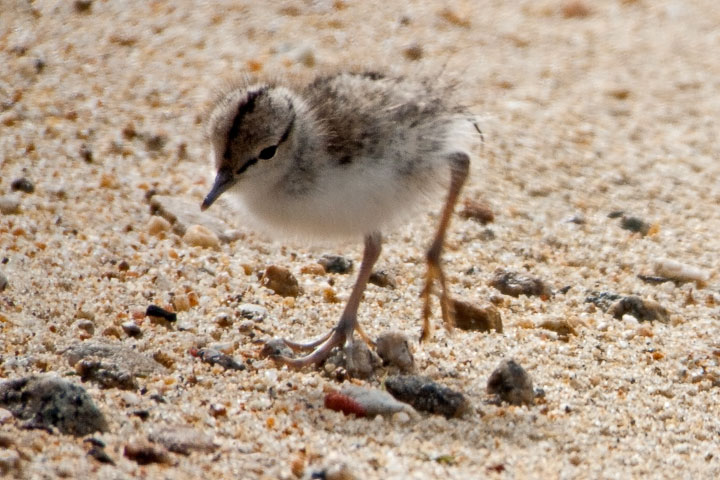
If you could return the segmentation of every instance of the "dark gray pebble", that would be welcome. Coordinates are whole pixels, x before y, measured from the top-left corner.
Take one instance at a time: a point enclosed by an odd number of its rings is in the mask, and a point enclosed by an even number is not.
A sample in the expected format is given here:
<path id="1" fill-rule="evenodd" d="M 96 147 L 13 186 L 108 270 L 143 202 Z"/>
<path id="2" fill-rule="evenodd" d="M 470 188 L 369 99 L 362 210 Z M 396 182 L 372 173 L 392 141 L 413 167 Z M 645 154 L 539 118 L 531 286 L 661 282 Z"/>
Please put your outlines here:
<path id="1" fill-rule="evenodd" d="M 88 451 L 88 455 L 90 456 L 99 462 L 112 465 L 115 465 L 115 463 L 109 455 L 105 451 L 102 447 L 94 446 Z"/>
<path id="2" fill-rule="evenodd" d="M 208 348 L 203 348 L 198 350 L 196 356 L 200 358 L 204 362 L 213 365 L 217 364 L 226 369 L 237 370 L 245 370 L 246 366 L 243 364 L 238 362 L 231 356 L 214 349 Z"/>
<path id="3" fill-rule="evenodd" d="M 629 216 L 623 216 L 621 219 L 621 228 L 644 235 L 648 233 L 650 229 L 650 225 L 643 220 L 637 217 Z"/>
<path id="4" fill-rule="evenodd" d="M 353 264 L 352 260 L 342 256 L 325 254 L 317 261 L 324 268 L 327 273 L 346 274 L 352 272 Z"/>
<path id="5" fill-rule="evenodd" d="M 592 303 L 603 311 L 607 311 L 613 303 L 623 297 L 621 295 L 609 292 L 597 292 L 593 291 L 588 294 L 585 299 L 585 303 Z"/>
<path id="6" fill-rule="evenodd" d="M 169 322 L 174 322 L 178 319 L 176 313 L 167 310 L 155 305 L 151 305 L 147 307 L 145 315 L 149 317 L 154 317 L 161 318 Z"/>
<path id="7" fill-rule="evenodd" d="M 463 394 L 438 384 L 426 377 L 413 375 L 396 375 L 387 378 L 385 382 L 386 388 L 396 399 L 409 404 L 417 410 L 443 415 L 447 418 L 459 417 L 469 409 L 469 403 Z"/>
<path id="8" fill-rule="evenodd" d="M 62 433 L 78 436 L 83 436 L 98 431 L 108 431 L 107 423 L 103 415 L 95 405 L 92 399 L 82 387 L 54 376 L 32 376 L 0 383 L 0 406 L 11 411 L 15 417 L 25 421 L 24 426 L 28 428 L 41 428 L 51 431 L 55 427 Z"/>
<path id="9" fill-rule="evenodd" d="M 11 190 L 16 191 L 21 191 L 25 193 L 33 193 L 35 189 L 34 185 L 31 181 L 26 178 L 20 178 L 12 181 L 11 186 Z"/>
<path id="10" fill-rule="evenodd" d="M 660 284 L 668 282 L 673 280 L 669 278 L 661 276 L 650 275 L 638 274 L 637 277 L 644 282 L 650 284 Z"/>
<path id="11" fill-rule="evenodd" d="M 138 337 L 142 335 L 142 331 L 140 327 L 133 321 L 128 321 L 122 323 L 121 327 L 126 334 L 131 337 Z"/>

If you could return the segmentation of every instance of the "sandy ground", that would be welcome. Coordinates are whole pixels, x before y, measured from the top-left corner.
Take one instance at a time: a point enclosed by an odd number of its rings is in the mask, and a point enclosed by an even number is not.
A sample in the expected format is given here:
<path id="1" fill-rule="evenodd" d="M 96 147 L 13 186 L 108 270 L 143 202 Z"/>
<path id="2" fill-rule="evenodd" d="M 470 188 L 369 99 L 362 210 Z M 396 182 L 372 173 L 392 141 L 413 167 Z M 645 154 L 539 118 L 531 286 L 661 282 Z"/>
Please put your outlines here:
<path id="1" fill-rule="evenodd" d="M 9 283 L 0 294 L 0 377 L 7 380 L 48 371 L 83 385 L 109 421 L 109 432 L 96 435 L 116 465 L 103 464 L 87 455 L 89 444 L 80 438 L 24 428 L 4 410 L 0 454 L 4 474 L 21 478 L 304 478 L 346 464 L 345 473 L 360 478 L 715 478 L 720 477 L 720 285 L 718 281 L 720 240 L 720 94 L 720 9 L 714 0 L 494 1 L 357 2 L 349 1 L 36 1 L 3 0 L 0 21 L 0 197 L 19 208 L 0 216 L 0 270 Z M 241 239 L 212 248 L 191 247 L 173 232 L 153 234 L 147 191 L 200 203 L 211 177 L 203 131 L 204 113 L 227 78 L 252 69 L 298 75 L 357 64 L 390 68 L 402 73 L 432 72 L 460 81 L 460 96 L 480 117 L 486 143 L 474 160 L 474 175 L 464 197 L 487 202 L 497 218 L 489 225 L 458 218 L 453 225 L 445 258 L 452 292 L 479 303 L 495 298 L 506 326 L 503 334 L 437 330 L 431 342 L 422 346 L 413 341 L 418 372 L 465 393 L 475 410 L 458 420 L 425 414 L 415 421 L 347 417 L 323 407 L 323 393 L 339 384 L 320 371 L 292 372 L 257 358 L 258 340 L 275 336 L 306 339 L 326 331 L 336 321 L 354 276 L 321 274 L 311 267 L 323 253 L 341 254 L 359 262 L 361 242 L 315 246 L 254 235 L 237 215 L 225 215 Z M 379 266 L 397 278 L 396 290 L 370 286 L 359 315 L 370 336 L 396 329 L 418 338 L 423 251 L 437 217 L 439 205 L 389 234 Z M 125 345 L 164 363 L 168 369 L 139 379 L 140 389 L 130 392 L 81 382 L 61 352 L 82 341 Z M 171 454 L 168 463 L 142 466 L 122 455 L 126 445 L 167 426 L 188 426 L 212 437 L 212 453 Z M 484 389 L 490 373 L 504 357 L 522 364 L 546 395 L 531 406 L 492 405 Z M 634 295 L 656 302 L 669 311 L 669 322 L 639 322 L 630 315 L 618 320 L 585 300 L 594 292 Z M 500 267 L 541 277 L 554 290 L 550 298 L 503 296 L 488 283 Z M 272 264 L 291 269 L 304 291 L 295 300 L 279 297 L 260 285 L 257 274 Z M 654 275 L 660 259 L 669 259 L 699 270 L 705 281 L 649 283 L 637 275 Z M 208 366 L 187 351 L 213 345 L 249 365 L 243 372 Z M 178 328 L 151 323 L 142 314 L 150 303 L 177 307 Z M 250 328 L 235 318 L 239 303 L 263 305 L 268 317 Z M 651 229 L 646 235 L 622 229 L 614 210 L 643 219 Z M 547 320 L 567 320 L 577 331 L 566 339 L 538 325 Z M 130 339 L 119 326 L 134 318 L 144 334 Z M 25 177 L 34 184 L 34 192 L 12 191 L 12 181 Z M 381 388 L 382 377 L 358 383 Z"/>

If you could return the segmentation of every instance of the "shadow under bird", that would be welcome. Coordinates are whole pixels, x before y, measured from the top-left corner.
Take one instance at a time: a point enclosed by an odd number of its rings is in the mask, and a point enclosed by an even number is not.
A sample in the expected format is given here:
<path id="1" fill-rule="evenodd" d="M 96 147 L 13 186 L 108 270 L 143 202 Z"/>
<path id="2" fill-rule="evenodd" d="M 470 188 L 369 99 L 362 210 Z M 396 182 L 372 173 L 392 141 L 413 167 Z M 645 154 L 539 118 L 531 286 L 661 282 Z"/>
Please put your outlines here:
<path id="1" fill-rule="evenodd" d="M 358 308 L 374 265 L 381 253 L 382 231 L 404 220 L 427 198 L 438 192 L 447 192 L 436 233 L 426 253 L 427 268 L 422 293 L 423 311 L 422 341 L 430 336 L 430 297 L 435 282 L 439 282 L 442 317 L 448 329 L 453 326 L 453 312 L 440 257 L 451 216 L 469 172 L 471 147 L 479 132 L 470 114 L 462 107 L 449 101 L 448 88 L 434 88 L 429 81 L 392 77 L 372 72 L 360 73 L 345 72 L 316 78 L 308 84 L 295 86 L 281 83 L 250 83 L 230 89 L 216 103 L 210 115 L 209 134 L 217 173 L 213 186 L 200 207 L 205 211 L 224 193 L 235 195 L 255 218 L 274 230 L 314 237 L 334 237 L 363 236 L 364 254 L 354 287 L 336 326 L 317 340 L 305 343 L 283 340 L 292 350 L 310 352 L 297 359 L 276 355 L 274 361 L 296 368 L 322 363 L 334 348 L 350 342 L 356 330 L 367 341 L 357 319 Z"/>

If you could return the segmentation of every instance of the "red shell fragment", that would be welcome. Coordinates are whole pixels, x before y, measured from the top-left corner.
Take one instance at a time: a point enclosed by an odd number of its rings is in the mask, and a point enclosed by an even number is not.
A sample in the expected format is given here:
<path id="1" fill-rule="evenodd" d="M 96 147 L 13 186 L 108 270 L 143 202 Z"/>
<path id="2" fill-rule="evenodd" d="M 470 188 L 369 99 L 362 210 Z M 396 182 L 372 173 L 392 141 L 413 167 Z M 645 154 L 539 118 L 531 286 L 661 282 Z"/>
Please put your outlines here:
<path id="1" fill-rule="evenodd" d="M 365 408 L 359 402 L 348 396 L 337 391 L 332 391 L 326 395 L 324 402 L 326 408 L 343 412 L 345 415 L 354 414 L 359 417 L 364 417 L 367 413 Z"/>

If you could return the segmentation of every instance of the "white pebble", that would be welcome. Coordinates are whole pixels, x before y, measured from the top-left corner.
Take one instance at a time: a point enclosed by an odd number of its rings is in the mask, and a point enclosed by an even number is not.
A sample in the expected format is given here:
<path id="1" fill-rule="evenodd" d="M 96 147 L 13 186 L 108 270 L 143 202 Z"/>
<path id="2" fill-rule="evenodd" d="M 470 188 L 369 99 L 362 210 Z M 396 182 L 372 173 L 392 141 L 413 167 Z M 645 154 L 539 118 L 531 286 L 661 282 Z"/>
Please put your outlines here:
<path id="1" fill-rule="evenodd" d="M 0 424 L 4 424 L 8 422 L 13 418 L 13 414 L 9 410 L 2 408 L 0 408 Z"/>
<path id="2" fill-rule="evenodd" d="M 661 259 L 655 263 L 655 274 L 678 281 L 693 281 L 699 284 L 704 284 L 709 280 L 710 276 L 709 272 L 697 268 L 693 266 L 687 265 L 673 260 L 665 259 Z"/>
<path id="3" fill-rule="evenodd" d="M 410 417 L 408 413 L 404 411 L 400 411 L 393 414 L 392 419 L 393 423 L 400 424 L 405 424 L 410 421 Z"/>
<path id="4" fill-rule="evenodd" d="M 640 324 L 637 318 L 629 314 L 625 314 L 622 316 L 622 320 L 627 326 L 636 327 Z"/>

